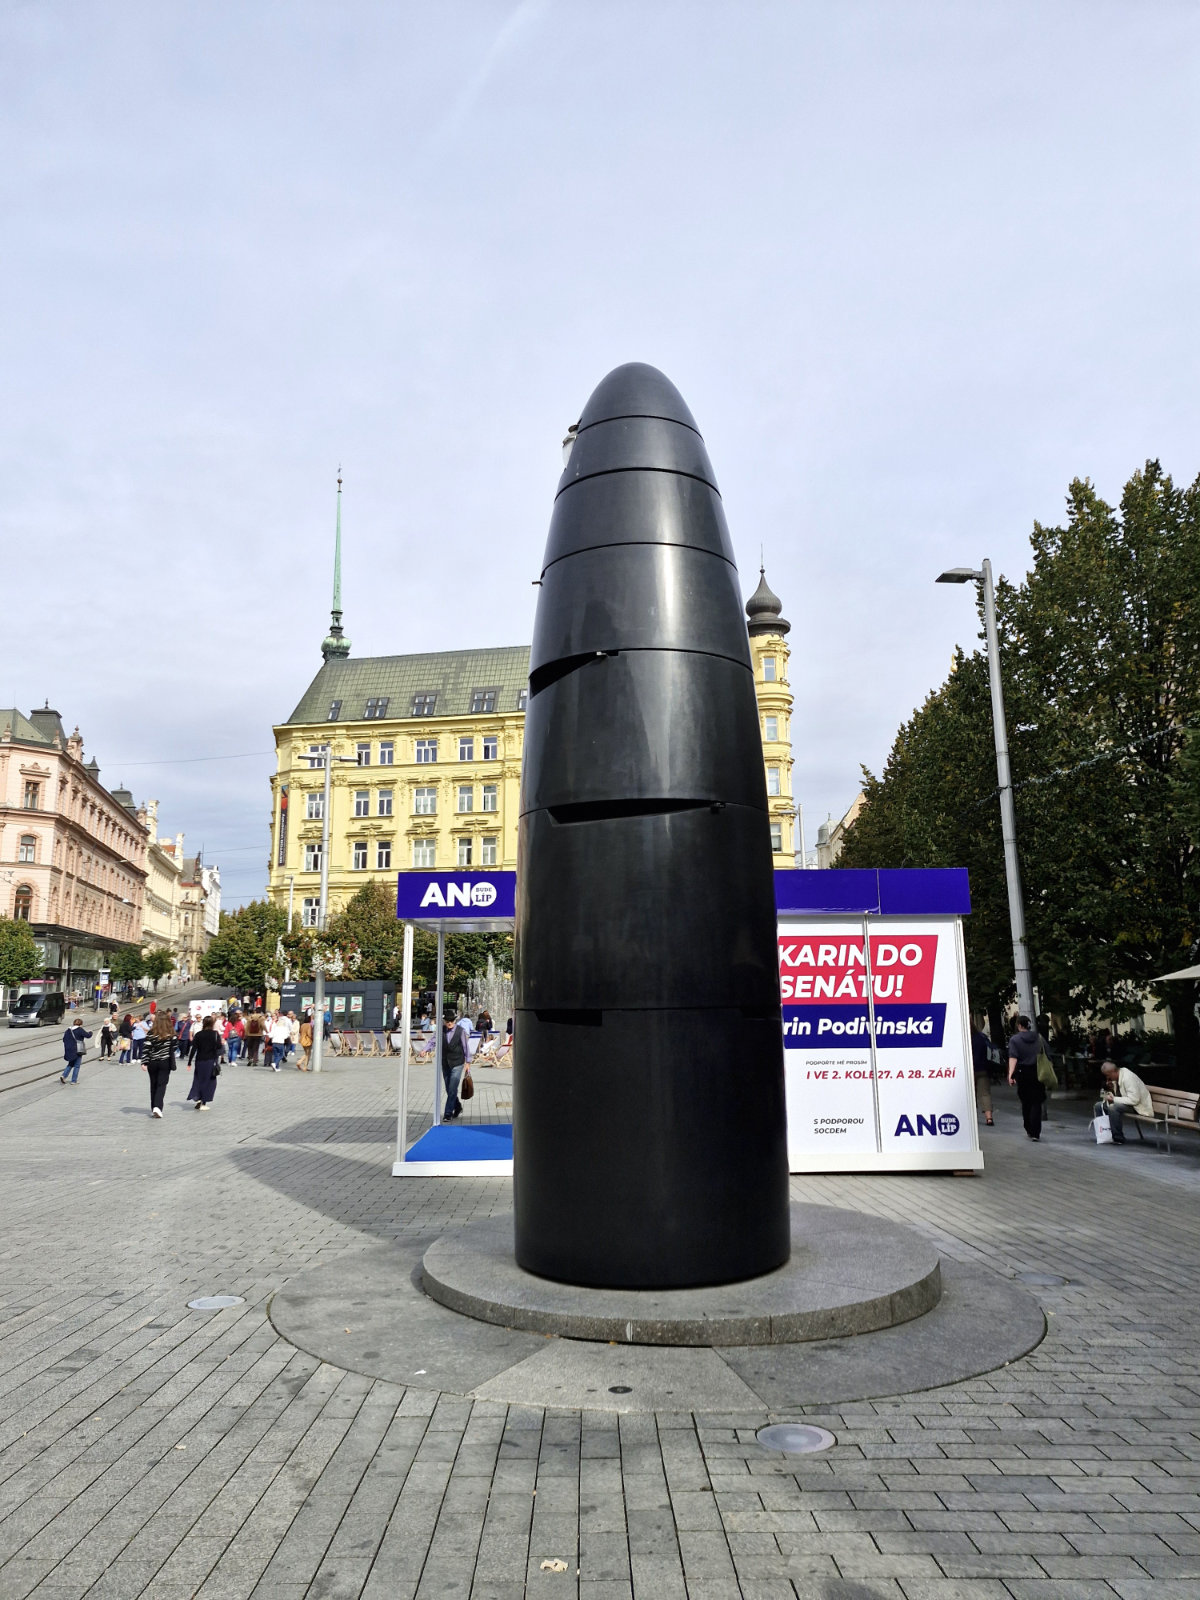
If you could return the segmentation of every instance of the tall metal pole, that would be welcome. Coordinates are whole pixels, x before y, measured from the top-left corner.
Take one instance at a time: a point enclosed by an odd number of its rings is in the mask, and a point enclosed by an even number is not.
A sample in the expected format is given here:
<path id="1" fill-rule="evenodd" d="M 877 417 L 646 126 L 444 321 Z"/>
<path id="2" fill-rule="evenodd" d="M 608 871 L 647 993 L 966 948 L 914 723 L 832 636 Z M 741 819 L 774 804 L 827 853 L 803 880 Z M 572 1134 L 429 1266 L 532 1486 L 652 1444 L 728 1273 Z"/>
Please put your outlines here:
<path id="1" fill-rule="evenodd" d="M 1019 1012 L 1034 1021 L 1033 989 L 1029 961 L 1017 843 L 999 652 L 993 580 L 990 559 L 982 562 L 982 584 L 1004 855 L 1015 975 Z"/>
<path id="2" fill-rule="evenodd" d="M 443 1059 L 443 1024 L 445 956 L 445 932 L 439 928 L 437 939 L 437 960 L 435 1002 L 435 1050 L 434 1054 L 435 1076 L 433 1108 L 433 1126 L 441 1124 L 441 1096 L 443 1085 L 442 1065 Z"/>
<path id="3" fill-rule="evenodd" d="M 796 810 L 798 845 L 795 864 L 798 869 L 807 869 L 807 860 L 804 829 L 803 806 L 801 800 L 796 801 Z"/>
<path id="4" fill-rule="evenodd" d="M 324 775 L 322 821 L 322 835 L 318 916 L 318 931 L 325 932 L 327 918 L 330 830 L 332 747 L 331 741 L 324 746 Z M 313 1043 L 311 1059 L 311 1072 L 318 1073 L 322 1070 L 323 1060 L 325 998 L 325 978 L 323 966 L 318 959 L 314 972 L 314 1000 Z"/>

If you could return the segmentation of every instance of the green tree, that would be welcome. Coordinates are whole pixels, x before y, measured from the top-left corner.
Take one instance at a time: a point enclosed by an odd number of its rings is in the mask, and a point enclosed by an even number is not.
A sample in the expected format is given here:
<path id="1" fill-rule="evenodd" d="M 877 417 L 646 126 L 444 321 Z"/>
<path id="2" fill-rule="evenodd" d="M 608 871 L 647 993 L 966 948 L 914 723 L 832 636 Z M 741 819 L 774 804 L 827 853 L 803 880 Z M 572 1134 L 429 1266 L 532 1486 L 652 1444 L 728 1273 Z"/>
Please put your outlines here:
<path id="1" fill-rule="evenodd" d="M 145 974 L 145 951 L 139 946 L 127 945 L 119 948 L 114 952 L 110 967 L 111 978 L 115 983 L 136 982 Z"/>
<path id="2" fill-rule="evenodd" d="M 14 988 L 43 972 L 43 962 L 29 923 L 23 920 L 0 916 L 0 986 Z"/>
<path id="3" fill-rule="evenodd" d="M 146 952 L 143 964 L 143 974 L 152 980 L 156 992 L 160 979 L 172 973 L 175 966 L 175 954 L 167 947 L 153 947 Z"/>
<path id="4" fill-rule="evenodd" d="M 998 585 L 997 604 L 1031 963 L 1045 1003 L 1068 1014 L 1097 1010 L 1118 1018 L 1134 1016 L 1156 974 L 1194 963 L 1200 940 L 1200 863 L 1196 731 L 1200 726 L 1200 481 L 1179 490 L 1153 461 L 1127 483 L 1118 508 L 1107 505 L 1086 480 L 1071 484 L 1065 526 L 1033 528 L 1033 567 L 1024 583 Z M 881 778 L 866 775 L 867 807 L 850 830 L 843 865 L 967 865 L 971 870 L 974 914 L 967 922 L 968 971 L 975 1003 L 993 1008 L 1011 993 L 1011 970 L 985 664 L 981 651 L 960 661 L 950 679 L 900 731 Z M 1156 991 L 1170 1008 L 1180 1063 L 1189 1077 L 1200 1073 L 1200 1038 L 1194 1012 L 1200 984 L 1176 983 Z"/>
<path id="5" fill-rule="evenodd" d="M 276 947 L 279 939 L 286 931 L 286 912 L 268 901 L 254 901 L 232 913 L 222 913 L 218 931 L 199 961 L 200 973 L 209 982 L 237 991 L 260 989 L 265 984 L 267 974 L 277 969 Z"/>

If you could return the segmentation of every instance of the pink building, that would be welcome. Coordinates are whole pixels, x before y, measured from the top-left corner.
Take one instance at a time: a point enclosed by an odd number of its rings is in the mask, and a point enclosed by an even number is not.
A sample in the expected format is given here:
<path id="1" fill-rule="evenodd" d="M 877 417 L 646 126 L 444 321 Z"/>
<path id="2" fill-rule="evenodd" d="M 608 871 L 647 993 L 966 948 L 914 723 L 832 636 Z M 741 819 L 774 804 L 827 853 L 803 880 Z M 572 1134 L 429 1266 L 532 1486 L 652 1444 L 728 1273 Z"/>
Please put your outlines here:
<path id="1" fill-rule="evenodd" d="M 123 788 L 110 793 L 100 783 L 97 763 L 83 761 L 83 742 L 78 730 L 66 737 L 59 714 L 47 706 L 26 716 L 17 710 L 0 710 L 0 914 L 29 921 L 46 963 L 46 987 L 87 990 L 110 964 L 117 946 L 142 943 L 147 834 L 137 818 L 131 793 Z"/>

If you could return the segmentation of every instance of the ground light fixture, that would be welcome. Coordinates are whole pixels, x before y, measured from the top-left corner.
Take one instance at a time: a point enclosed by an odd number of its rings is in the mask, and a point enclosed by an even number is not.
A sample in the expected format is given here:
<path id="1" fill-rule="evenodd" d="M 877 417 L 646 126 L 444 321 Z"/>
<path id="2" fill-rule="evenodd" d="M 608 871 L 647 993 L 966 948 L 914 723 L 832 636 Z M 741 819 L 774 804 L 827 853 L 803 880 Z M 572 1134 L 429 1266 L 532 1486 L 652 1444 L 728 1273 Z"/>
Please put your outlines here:
<path id="1" fill-rule="evenodd" d="M 231 1295 L 212 1295 L 199 1297 L 188 1302 L 189 1309 L 208 1311 L 226 1309 L 244 1303 L 244 1297 Z"/>
<path id="2" fill-rule="evenodd" d="M 757 1431 L 756 1440 L 765 1450 L 789 1455 L 815 1453 L 829 1448 L 837 1442 L 835 1436 L 826 1429 L 813 1425 L 785 1423 L 766 1426 Z"/>
<path id="3" fill-rule="evenodd" d="M 963 584 L 976 581 L 982 588 L 1005 866 L 1015 978 L 1019 1013 L 1035 1020 L 1032 980 L 1029 963 L 1018 853 L 999 653 L 993 580 L 990 560 L 985 559 L 980 570 L 964 567 L 948 569 L 938 576 L 937 583 Z"/>

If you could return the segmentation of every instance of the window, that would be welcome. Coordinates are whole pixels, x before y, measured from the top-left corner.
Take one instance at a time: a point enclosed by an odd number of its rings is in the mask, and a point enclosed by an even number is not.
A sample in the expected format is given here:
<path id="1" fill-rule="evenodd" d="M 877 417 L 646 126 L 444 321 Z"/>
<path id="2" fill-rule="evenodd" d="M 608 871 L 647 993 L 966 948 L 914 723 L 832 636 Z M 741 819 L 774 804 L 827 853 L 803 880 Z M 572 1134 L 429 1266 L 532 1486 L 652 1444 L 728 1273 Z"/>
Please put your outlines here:
<path id="1" fill-rule="evenodd" d="M 330 707 L 327 720 L 337 720 L 340 716 L 342 705 L 342 699 L 336 699 L 331 701 Z"/>
<path id="2" fill-rule="evenodd" d="M 776 658 L 773 656 L 763 656 L 763 677 L 765 681 L 776 681 Z"/>
<path id="3" fill-rule="evenodd" d="M 310 769 L 323 769 L 325 762 L 325 756 L 326 746 L 319 744 L 310 744 L 307 754 L 307 761 Z"/>
<path id="4" fill-rule="evenodd" d="M 770 826 L 771 848 L 773 853 L 781 853 L 783 848 L 782 835 L 782 822 L 772 822 Z"/>
<path id="5" fill-rule="evenodd" d="M 378 841 L 377 846 L 377 853 L 376 868 L 380 870 L 390 869 L 392 864 L 392 848 L 391 841 Z"/>
<path id="6" fill-rule="evenodd" d="M 499 692 L 498 688 L 474 688 L 471 693 L 470 710 L 471 714 L 486 714 L 495 712 L 497 697 Z"/>
<path id="7" fill-rule="evenodd" d="M 767 791 L 769 795 L 775 796 L 781 794 L 780 783 L 780 769 L 776 766 L 768 766 L 766 770 L 767 784 Z"/>
<path id="8" fill-rule="evenodd" d="M 412 698 L 410 715 L 415 717 L 422 716 L 433 716 L 436 707 L 437 695 L 434 691 L 433 693 L 415 693 Z"/>
<path id="9" fill-rule="evenodd" d="M 302 902 L 301 923 L 303 927 L 314 927 L 318 925 L 320 904 L 319 897 L 305 897 Z"/>
<path id="10" fill-rule="evenodd" d="M 494 813 L 498 811 L 498 786 L 494 784 L 485 784 L 482 788 L 482 811 Z"/>
<path id="11" fill-rule="evenodd" d="M 463 813 L 473 811 L 473 786 L 468 785 L 457 787 L 457 811 Z"/>
<path id="12" fill-rule="evenodd" d="M 305 863 L 304 870 L 310 872 L 321 870 L 321 862 L 322 848 L 320 843 L 306 843 L 304 858 Z"/>
<path id="13" fill-rule="evenodd" d="M 394 764 L 394 741 L 382 741 L 379 746 L 379 765 L 390 765 Z"/>
<path id="14" fill-rule="evenodd" d="M 24 788 L 24 809 L 39 809 L 40 784 L 32 781 L 26 781 Z"/>
<path id="15" fill-rule="evenodd" d="M 13 916 L 15 920 L 31 921 L 33 894 L 31 886 L 27 885 L 19 885 L 15 892 Z"/>
<path id="16" fill-rule="evenodd" d="M 417 787 L 414 791 L 414 813 L 418 815 L 436 815 L 436 803 L 437 791 L 435 787 Z"/>
<path id="17" fill-rule="evenodd" d="M 382 817 L 390 817 L 393 813 L 393 791 L 389 789 L 381 789 L 378 793 L 378 809 L 377 814 Z"/>
<path id="18" fill-rule="evenodd" d="M 36 840 L 35 836 L 21 836 L 19 843 L 18 862 L 31 863 L 35 862 Z"/>
<path id="19" fill-rule="evenodd" d="M 389 697 L 374 697 L 367 699 L 365 713 L 365 719 L 376 719 L 385 717 L 389 702 Z"/>
<path id="20" fill-rule="evenodd" d="M 764 740 L 770 742 L 777 741 L 779 736 L 778 731 L 778 716 L 764 716 Z"/>
<path id="21" fill-rule="evenodd" d="M 416 739 L 415 744 L 415 759 L 417 764 L 431 764 L 437 762 L 438 743 L 437 739 Z"/>
<path id="22" fill-rule="evenodd" d="M 480 865 L 487 867 L 493 867 L 497 864 L 498 854 L 497 848 L 498 842 L 497 837 L 483 837 L 480 842 Z"/>
<path id="23" fill-rule="evenodd" d="M 527 710 L 528 700 L 528 687 L 522 689 L 518 692 L 517 703 L 517 710 L 522 711 Z"/>
<path id="24" fill-rule="evenodd" d="M 498 736 L 489 735 L 484 737 L 482 742 L 483 754 L 482 758 L 486 761 L 498 759 Z"/>
<path id="25" fill-rule="evenodd" d="M 370 812 L 370 791 L 354 791 L 354 817 L 361 818 L 369 816 Z"/>
<path id="26" fill-rule="evenodd" d="M 368 846 L 366 840 L 353 841 L 352 870 L 365 870 L 367 865 Z"/>
<path id="27" fill-rule="evenodd" d="M 321 790 L 307 793 L 306 800 L 306 820 L 323 820 L 324 796 Z"/>
<path id="28" fill-rule="evenodd" d="M 459 738 L 458 757 L 459 761 L 472 761 L 474 757 L 474 736 L 463 736 Z"/>
<path id="29" fill-rule="evenodd" d="M 457 866 L 462 867 L 470 867 L 472 863 L 472 841 L 470 837 L 460 837 L 457 841 Z"/>
<path id="30" fill-rule="evenodd" d="M 371 763 L 371 744 L 368 742 L 360 742 L 356 744 L 356 756 L 357 764 L 361 767 L 369 766 Z"/>
<path id="31" fill-rule="evenodd" d="M 436 842 L 433 838 L 413 840 L 413 868 L 434 868 L 436 859 Z"/>

